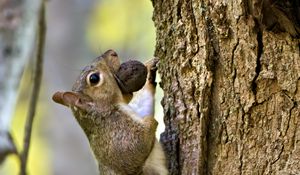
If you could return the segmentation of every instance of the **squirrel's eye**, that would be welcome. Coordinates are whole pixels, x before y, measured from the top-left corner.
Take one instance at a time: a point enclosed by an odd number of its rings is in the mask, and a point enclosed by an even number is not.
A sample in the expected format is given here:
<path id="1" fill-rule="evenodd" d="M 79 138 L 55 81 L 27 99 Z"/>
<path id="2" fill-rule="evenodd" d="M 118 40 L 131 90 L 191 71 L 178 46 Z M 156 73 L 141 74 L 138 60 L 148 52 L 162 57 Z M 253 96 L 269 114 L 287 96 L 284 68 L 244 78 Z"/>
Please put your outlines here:
<path id="1" fill-rule="evenodd" d="M 93 73 L 95 74 L 90 75 L 89 80 L 91 84 L 97 84 L 100 80 L 100 78 L 98 74 L 97 73 Z"/>
<path id="2" fill-rule="evenodd" d="M 93 86 L 99 84 L 100 80 L 101 80 L 100 76 L 98 72 L 94 73 L 92 73 L 87 76 L 87 81 L 89 85 Z"/>

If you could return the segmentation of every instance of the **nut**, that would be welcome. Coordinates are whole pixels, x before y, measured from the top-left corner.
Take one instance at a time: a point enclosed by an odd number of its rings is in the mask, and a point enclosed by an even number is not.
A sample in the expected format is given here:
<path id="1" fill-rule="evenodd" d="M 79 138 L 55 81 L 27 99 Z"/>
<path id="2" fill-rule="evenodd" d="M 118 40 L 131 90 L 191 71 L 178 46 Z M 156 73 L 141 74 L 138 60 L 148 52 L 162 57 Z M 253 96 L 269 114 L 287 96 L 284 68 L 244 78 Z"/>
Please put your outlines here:
<path id="1" fill-rule="evenodd" d="M 134 60 L 129 60 L 129 61 L 122 63 L 120 67 L 115 76 L 120 88 L 123 93 L 131 93 L 140 90 L 144 85 L 146 81 L 147 75 L 147 70 L 146 66 L 142 63 L 138 61 Z"/>

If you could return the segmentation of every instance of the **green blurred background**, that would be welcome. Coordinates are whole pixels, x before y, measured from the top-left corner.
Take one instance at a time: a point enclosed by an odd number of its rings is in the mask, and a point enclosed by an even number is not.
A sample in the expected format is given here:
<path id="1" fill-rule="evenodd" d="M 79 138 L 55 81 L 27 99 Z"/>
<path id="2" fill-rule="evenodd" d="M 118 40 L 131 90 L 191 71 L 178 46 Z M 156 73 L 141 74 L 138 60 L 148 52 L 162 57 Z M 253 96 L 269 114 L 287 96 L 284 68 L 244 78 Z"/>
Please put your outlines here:
<path id="1" fill-rule="evenodd" d="M 30 175 L 98 175 L 96 163 L 91 152 L 86 138 L 69 110 L 63 106 L 55 104 L 51 99 L 53 93 L 60 90 L 70 90 L 81 69 L 95 58 L 108 49 L 112 49 L 116 50 L 119 56 L 123 61 L 130 58 L 137 59 L 144 61 L 153 57 L 155 42 L 155 29 L 151 19 L 153 8 L 150 0 L 63 0 L 52 0 L 47 2 L 47 34 L 45 54 L 44 72 L 43 76 L 42 89 L 39 100 L 37 114 L 33 130 L 33 136 L 29 156 L 28 170 Z M 29 95 L 32 79 L 32 75 L 29 66 L 23 76 L 19 93 L 19 98 L 13 122 L 12 134 L 16 141 L 17 146 L 21 146 L 23 137 L 24 123 L 27 111 Z M 19 170 L 19 164 L 18 159 L 14 156 L 10 156 L 0 168 L 0 174 L 5 175 L 18 174 Z M 162 125 L 162 109 L 160 106 L 161 90 L 157 92 L 156 117 Z M 165 129 L 160 124 L 157 136 Z"/>

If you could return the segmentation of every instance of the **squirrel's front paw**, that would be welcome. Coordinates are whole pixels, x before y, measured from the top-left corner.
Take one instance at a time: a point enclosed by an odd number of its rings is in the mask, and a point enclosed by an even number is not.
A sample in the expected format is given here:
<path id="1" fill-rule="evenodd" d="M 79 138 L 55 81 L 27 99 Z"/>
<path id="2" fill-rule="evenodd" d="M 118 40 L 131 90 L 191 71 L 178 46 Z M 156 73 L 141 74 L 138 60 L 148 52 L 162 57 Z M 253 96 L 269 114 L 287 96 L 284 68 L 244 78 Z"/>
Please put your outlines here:
<path id="1" fill-rule="evenodd" d="M 143 122 L 149 129 L 154 130 L 155 133 L 158 123 L 153 116 L 147 116 L 143 118 Z"/>
<path id="2" fill-rule="evenodd" d="M 147 76 L 147 82 L 154 85 L 155 87 L 157 83 L 155 81 L 156 77 L 157 65 L 159 61 L 159 59 L 158 58 L 154 58 L 150 60 L 145 63 L 145 65 L 147 68 L 148 73 Z"/>

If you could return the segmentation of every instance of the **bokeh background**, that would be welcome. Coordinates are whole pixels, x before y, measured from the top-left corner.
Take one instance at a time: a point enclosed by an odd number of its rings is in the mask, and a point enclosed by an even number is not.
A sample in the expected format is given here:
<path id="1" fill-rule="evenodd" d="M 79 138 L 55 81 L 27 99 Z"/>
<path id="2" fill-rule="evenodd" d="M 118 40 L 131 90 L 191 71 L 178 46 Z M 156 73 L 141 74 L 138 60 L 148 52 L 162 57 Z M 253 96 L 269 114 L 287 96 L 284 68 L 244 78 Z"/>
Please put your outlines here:
<path id="1" fill-rule="evenodd" d="M 51 0 L 47 2 L 47 33 L 43 79 L 41 92 L 33 130 L 33 135 L 29 155 L 28 172 L 32 175 L 97 175 L 97 166 L 88 144 L 86 137 L 68 109 L 60 105 L 54 103 L 51 99 L 53 93 L 60 90 L 70 90 L 81 69 L 95 58 L 108 49 L 112 49 L 116 50 L 119 56 L 123 61 L 131 58 L 143 61 L 153 57 L 155 42 L 155 29 L 151 19 L 153 8 L 150 0 Z M 17 146 L 21 146 L 24 130 L 24 124 L 28 106 L 32 76 L 29 63 L 23 76 L 19 93 L 19 98 L 13 122 L 12 134 L 16 141 Z M 18 174 L 19 170 L 19 164 L 18 159 L 14 156 L 10 156 L 0 168 L 0 174 L 5 175 Z M 160 106 L 160 99 L 162 95 L 160 88 L 157 93 L 156 117 L 159 121 L 160 125 L 158 129 L 157 136 L 163 131 L 162 110 Z"/>

